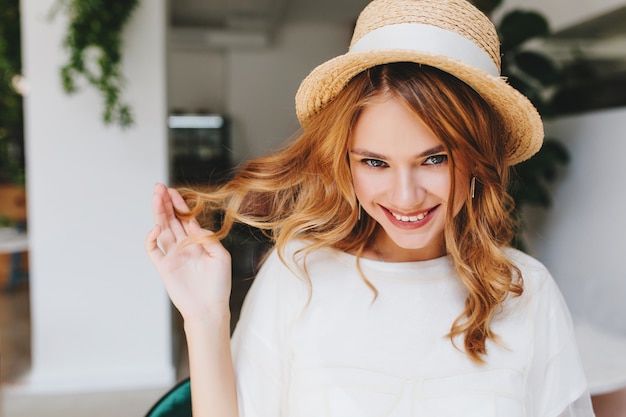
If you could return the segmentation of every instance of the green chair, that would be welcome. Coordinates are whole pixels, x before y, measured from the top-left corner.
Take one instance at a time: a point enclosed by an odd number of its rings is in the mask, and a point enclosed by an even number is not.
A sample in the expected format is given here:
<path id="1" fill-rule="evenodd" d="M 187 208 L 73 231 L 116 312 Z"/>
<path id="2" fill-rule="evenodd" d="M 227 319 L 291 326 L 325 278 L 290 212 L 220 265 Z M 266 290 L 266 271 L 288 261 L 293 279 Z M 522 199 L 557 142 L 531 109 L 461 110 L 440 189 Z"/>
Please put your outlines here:
<path id="1" fill-rule="evenodd" d="M 161 397 L 146 414 L 146 417 L 192 417 L 190 383 L 190 379 L 186 378 L 178 383 Z"/>

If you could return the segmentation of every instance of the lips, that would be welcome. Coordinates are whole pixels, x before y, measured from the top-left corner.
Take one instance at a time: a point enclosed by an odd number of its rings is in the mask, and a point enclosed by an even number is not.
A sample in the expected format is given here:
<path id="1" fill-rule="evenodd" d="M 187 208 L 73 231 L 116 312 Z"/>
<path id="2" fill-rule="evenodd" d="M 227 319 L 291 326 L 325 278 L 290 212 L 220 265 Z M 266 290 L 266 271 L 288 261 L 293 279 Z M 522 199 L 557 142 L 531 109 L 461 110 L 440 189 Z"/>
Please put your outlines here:
<path id="1" fill-rule="evenodd" d="M 391 214 L 397 219 L 395 220 L 406 222 L 415 222 L 420 221 L 424 219 L 428 213 L 429 212 L 424 212 L 419 214 L 415 216 L 407 216 L 396 214 L 398 213 L 391 212 Z"/>
<path id="2" fill-rule="evenodd" d="M 413 224 L 421 222 L 429 216 L 438 206 L 436 206 L 426 211 L 423 211 L 419 213 L 407 215 L 397 213 L 385 208 L 385 211 L 394 219 L 398 222 L 409 224 Z"/>

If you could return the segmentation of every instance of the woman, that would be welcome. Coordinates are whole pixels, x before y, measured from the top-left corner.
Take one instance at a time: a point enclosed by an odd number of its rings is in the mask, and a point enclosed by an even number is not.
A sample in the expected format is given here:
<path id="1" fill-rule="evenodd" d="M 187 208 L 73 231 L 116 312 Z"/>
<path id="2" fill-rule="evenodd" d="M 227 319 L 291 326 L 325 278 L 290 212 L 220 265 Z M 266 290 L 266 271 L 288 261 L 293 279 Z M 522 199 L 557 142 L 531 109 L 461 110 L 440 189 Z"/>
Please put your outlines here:
<path id="1" fill-rule="evenodd" d="M 542 144 L 542 122 L 533 106 L 499 77 L 499 41 L 491 22 L 464 0 L 375 0 L 360 15 L 349 52 L 320 65 L 303 81 L 296 98 L 296 110 L 303 128 L 302 136 L 275 154 L 248 162 L 231 181 L 212 193 L 186 192 L 185 197 L 158 184 L 153 201 L 155 227 L 147 237 L 146 248 L 184 320 L 189 349 L 194 415 L 238 416 L 593 416 L 573 338 L 569 313 L 549 273 L 535 260 L 506 246 L 514 233 L 510 218 L 512 203 L 506 192 L 508 167 L 532 156 Z M 236 221 L 265 230 L 275 243 L 251 287 L 231 342 L 229 334 L 230 257 L 219 242 Z M 201 213 L 221 216 L 216 233 L 203 229 L 194 218 Z"/>

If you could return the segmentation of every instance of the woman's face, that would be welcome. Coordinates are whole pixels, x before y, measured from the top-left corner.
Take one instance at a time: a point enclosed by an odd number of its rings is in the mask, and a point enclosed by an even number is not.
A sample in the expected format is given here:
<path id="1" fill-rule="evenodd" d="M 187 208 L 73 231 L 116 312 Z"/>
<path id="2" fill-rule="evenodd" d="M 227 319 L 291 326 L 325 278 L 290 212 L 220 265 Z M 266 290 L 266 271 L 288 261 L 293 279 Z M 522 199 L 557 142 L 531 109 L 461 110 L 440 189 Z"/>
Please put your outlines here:
<path id="1" fill-rule="evenodd" d="M 376 236 L 373 249 L 387 261 L 415 261 L 432 259 L 445 254 L 443 232 L 449 204 L 448 200 L 452 181 L 447 153 L 440 141 L 427 126 L 398 99 L 383 95 L 379 100 L 368 106 L 361 113 L 350 138 L 349 151 L 350 164 L 356 195 L 363 209 L 381 225 L 381 232 Z M 454 215 L 459 212 L 469 191 L 469 177 L 458 169 L 456 174 Z"/>

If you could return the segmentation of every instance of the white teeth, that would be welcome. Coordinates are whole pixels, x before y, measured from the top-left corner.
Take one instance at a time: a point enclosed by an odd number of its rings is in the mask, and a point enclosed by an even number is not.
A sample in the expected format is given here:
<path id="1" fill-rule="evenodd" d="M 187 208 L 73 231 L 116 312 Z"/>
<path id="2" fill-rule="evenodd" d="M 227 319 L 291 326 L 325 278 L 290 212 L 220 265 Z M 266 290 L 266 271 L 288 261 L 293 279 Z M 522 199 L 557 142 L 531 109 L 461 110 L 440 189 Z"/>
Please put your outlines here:
<path id="1" fill-rule="evenodd" d="M 423 220 L 426 216 L 428 212 L 422 213 L 418 214 L 420 215 L 414 216 L 403 216 L 392 212 L 392 214 L 396 220 L 406 222 L 414 222 Z"/>

